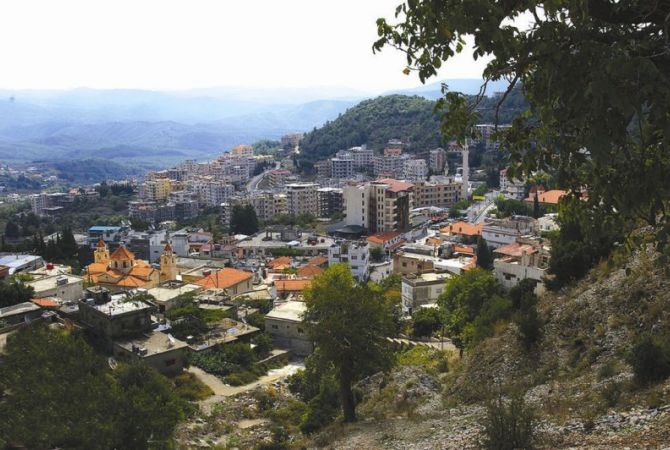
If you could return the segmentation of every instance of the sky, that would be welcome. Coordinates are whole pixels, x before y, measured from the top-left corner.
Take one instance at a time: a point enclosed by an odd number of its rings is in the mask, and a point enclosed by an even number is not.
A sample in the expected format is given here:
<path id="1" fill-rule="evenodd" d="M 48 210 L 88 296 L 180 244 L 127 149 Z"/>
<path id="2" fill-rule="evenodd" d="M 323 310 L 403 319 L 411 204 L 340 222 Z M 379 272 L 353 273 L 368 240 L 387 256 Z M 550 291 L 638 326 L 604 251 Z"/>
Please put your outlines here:
<path id="1" fill-rule="evenodd" d="M 375 56 L 370 48 L 377 36 L 375 22 L 378 17 L 392 18 L 395 7 L 402 0 L 104 0 L 11 0 L 0 2 L 0 88 L 11 89 L 127 88 L 162 90 L 202 88 L 221 86 L 270 87 L 339 86 L 354 90 L 380 91 L 421 85 L 416 74 L 403 75 L 403 55 L 390 47 Z M 443 68 L 438 78 L 481 78 L 484 63 L 463 54 Z"/>

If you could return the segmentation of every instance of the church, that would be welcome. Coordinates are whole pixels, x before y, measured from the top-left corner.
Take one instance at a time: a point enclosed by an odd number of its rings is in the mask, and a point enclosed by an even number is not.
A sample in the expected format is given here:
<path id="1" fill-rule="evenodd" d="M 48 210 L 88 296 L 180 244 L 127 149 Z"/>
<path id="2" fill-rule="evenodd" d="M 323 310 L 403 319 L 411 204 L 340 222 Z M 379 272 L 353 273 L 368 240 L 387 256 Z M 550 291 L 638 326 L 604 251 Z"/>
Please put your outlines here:
<path id="1" fill-rule="evenodd" d="M 160 269 L 153 268 L 147 261 L 136 259 L 134 254 L 122 245 L 110 255 L 109 250 L 105 242 L 101 238 L 94 252 L 94 262 L 86 268 L 86 279 L 89 283 L 103 286 L 113 291 L 120 291 L 141 288 L 148 289 L 157 286 L 161 283 L 177 279 L 177 272 L 176 257 L 170 244 L 166 244 L 164 251 L 160 258 Z"/>

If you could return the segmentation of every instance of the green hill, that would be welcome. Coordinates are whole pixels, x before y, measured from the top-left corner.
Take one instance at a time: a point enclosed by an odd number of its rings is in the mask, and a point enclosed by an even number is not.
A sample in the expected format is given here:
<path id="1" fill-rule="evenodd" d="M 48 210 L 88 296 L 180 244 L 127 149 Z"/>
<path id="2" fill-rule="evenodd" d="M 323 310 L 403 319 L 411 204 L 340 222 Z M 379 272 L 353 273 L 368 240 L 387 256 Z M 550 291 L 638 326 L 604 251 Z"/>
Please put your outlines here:
<path id="1" fill-rule="evenodd" d="M 301 144 L 301 161 L 312 162 L 330 157 L 339 150 L 363 144 L 380 151 L 390 139 L 399 139 L 408 143 L 407 152 L 417 152 L 437 147 L 444 143 L 440 134 L 440 116 L 434 112 L 435 102 L 418 96 L 390 95 L 366 100 L 351 108 L 337 118 L 306 134 Z M 527 104 L 520 91 L 515 89 L 500 108 L 499 123 L 507 123 L 514 117 L 527 109 Z M 498 99 L 486 97 L 480 104 L 477 109 L 481 122 L 493 122 L 495 118 L 495 109 Z"/>

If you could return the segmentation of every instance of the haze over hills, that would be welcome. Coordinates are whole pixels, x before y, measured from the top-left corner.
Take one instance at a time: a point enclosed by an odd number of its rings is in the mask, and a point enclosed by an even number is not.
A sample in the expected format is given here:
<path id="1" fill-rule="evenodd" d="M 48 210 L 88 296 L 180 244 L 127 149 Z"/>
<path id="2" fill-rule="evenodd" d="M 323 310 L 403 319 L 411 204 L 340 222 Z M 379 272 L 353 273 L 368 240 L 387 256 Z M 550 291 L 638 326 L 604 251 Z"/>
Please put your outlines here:
<path id="1" fill-rule="evenodd" d="M 333 87 L 273 89 L 229 88 L 218 88 L 171 91 L 75 89 L 66 91 L 46 90 L 0 90 L 0 159 L 8 161 L 49 161 L 106 158 L 147 168 L 165 166 L 187 158 L 204 159 L 240 143 L 251 143 L 260 139 L 275 139 L 288 132 L 307 131 L 333 120 L 360 101 L 380 94 Z M 424 96 L 430 100 L 439 96 L 440 82 L 397 92 Z M 469 94 L 478 92 L 480 80 L 447 80 L 448 85 Z"/>

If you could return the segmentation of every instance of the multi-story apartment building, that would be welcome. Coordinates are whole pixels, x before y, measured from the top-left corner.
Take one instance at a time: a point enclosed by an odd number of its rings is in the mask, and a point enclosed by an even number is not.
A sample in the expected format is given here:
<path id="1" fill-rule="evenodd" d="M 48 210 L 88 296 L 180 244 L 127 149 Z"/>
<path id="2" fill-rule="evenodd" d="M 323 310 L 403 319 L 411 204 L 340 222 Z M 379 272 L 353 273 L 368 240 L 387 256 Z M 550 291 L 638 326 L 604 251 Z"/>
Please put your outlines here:
<path id="1" fill-rule="evenodd" d="M 409 159 L 404 162 L 403 169 L 403 179 L 413 182 L 420 182 L 425 181 L 428 174 L 428 169 L 425 159 Z"/>
<path id="2" fill-rule="evenodd" d="M 345 157 L 341 158 L 331 158 L 331 176 L 334 178 L 345 179 L 350 179 L 353 175 L 354 167 L 354 163 L 353 158 L 350 154 Z"/>
<path id="3" fill-rule="evenodd" d="M 329 247 L 328 252 L 328 264 L 345 263 L 351 267 L 352 273 L 355 278 L 360 281 L 364 281 L 368 278 L 369 256 L 369 246 L 367 242 L 363 241 L 338 241 Z"/>
<path id="4" fill-rule="evenodd" d="M 372 159 L 373 168 L 375 176 L 385 176 L 389 177 L 402 178 L 403 174 L 404 166 L 405 161 L 409 160 L 410 156 L 406 154 L 399 154 L 395 155 L 390 155 L 375 156 Z"/>
<path id="5" fill-rule="evenodd" d="M 410 212 L 413 207 L 413 184 L 392 179 L 382 179 L 371 182 L 357 185 L 348 185 L 344 187 L 343 193 L 346 225 L 357 225 L 366 229 L 371 233 L 377 233 L 394 231 L 403 232 L 407 231 L 411 228 L 410 217 Z"/>
<path id="6" fill-rule="evenodd" d="M 432 206 L 440 208 L 449 208 L 460 200 L 462 183 L 454 181 L 454 177 L 440 176 L 433 176 L 430 181 L 414 183 L 413 201 L 413 206 L 416 208 L 428 207 Z"/>
<path id="7" fill-rule="evenodd" d="M 429 151 L 429 169 L 435 173 L 443 173 L 447 159 L 447 152 L 442 148 L 437 148 Z"/>
<path id="8" fill-rule="evenodd" d="M 293 134 L 288 134 L 281 137 L 281 144 L 283 148 L 289 148 L 291 149 L 297 146 L 304 136 L 304 133 L 291 133 Z"/>
<path id="9" fill-rule="evenodd" d="M 276 169 L 270 171 L 267 176 L 268 176 L 269 184 L 272 189 L 281 189 L 286 184 L 288 179 L 291 175 L 291 171 L 284 169 Z"/>
<path id="10" fill-rule="evenodd" d="M 227 201 L 227 199 L 233 195 L 235 190 L 234 186 L 230 184 L 227 184 L 221 181 L 210 181 L 208 184 L 208 188 L 206 193 L 205 204 L 210 207 L 218 207 L 222 203 Z"/>
<path id="11" fill-rule="evenodd" d="M 328 160 L 324 160 L 318 161 L 313 165 L 319 177 L 324 178 L 330 178 L 332 175 L 331 166 L 331 162 L 329 158 Z"/>
<path id="12" fill-rule="evenodd" d="M 520 237 L 534 234 L 537 227 L 537 220 L 531 217 L 523 216 L 513 216 L 503 219 L 488 219 L 485 223 L 482 229 L 482 238 L 484 238 L 490 247 L 497 248 L 515 242 Z"/>
<path id="13" fill-rule="evenodd" d="M 170 192 L 177 189 L 179 187 L 179 183 L 175 180 L 163 177 L 147 179 L 140 187 L 140 197 L 144 200 L 149 201 L 153 201 L 158 203 L 166 201 Z"/>
<path id="14" fill-rule="evenodd" d="M 288 214 L 295 216 L 302 214 L 309 214 L 315 216 L 318 214 L 318 202 L 317 193 L 318 185 L 315 183 L 292 183 L 286 185 L 287 207 Z"/>
<path id="15" fill-rule="evenodd" d="M 343 210 L 343 189 L 326 187 L 324 188 L 317 189 L 318 205 L 318 217 L 327 218 L 331 217 L 336 213 L 341 213 Z"/>
<path id="16" fill-rule="evenodd" d="M 512 199 L 521 200 L 525 198 L 526 189 L 525 188 L 525 182 L 522 180 L 514 179 L 510 179 L 507 175 L 507 169 L 502 169 L 500 172 L 500 191 L 507 197 Z"/>
<path id="17" fill-rule="evenodd" d="M 254 155 L 253 148 L 252 146 L 248 145 L 237 145 L 232 149 L 231 154 L 237 156 L 247 157 L 251 157 Z"/>

